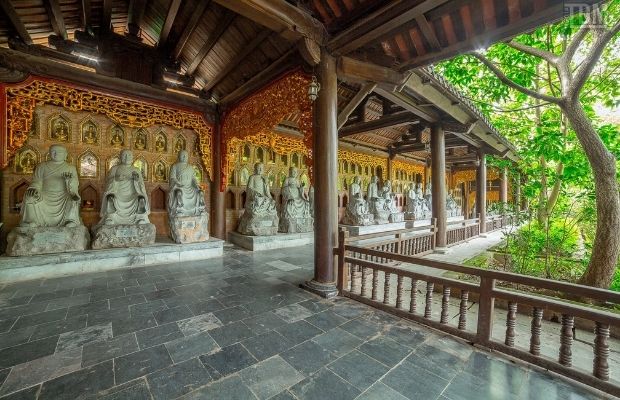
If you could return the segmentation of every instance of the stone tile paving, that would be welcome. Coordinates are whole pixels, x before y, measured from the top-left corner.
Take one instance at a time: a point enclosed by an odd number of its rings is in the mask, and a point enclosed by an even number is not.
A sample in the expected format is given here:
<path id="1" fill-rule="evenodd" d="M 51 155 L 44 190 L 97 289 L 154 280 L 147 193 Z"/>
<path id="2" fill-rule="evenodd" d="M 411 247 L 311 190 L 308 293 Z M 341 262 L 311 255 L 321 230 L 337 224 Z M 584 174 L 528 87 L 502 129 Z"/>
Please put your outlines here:
<path id="1" fill-rule="evenodd" d="M 327 301 L 299 289 L 298 284 L 312 276 L 312 247 L 306 247 L 254 254 L 227 246 L 223 258 L 205 261 L 165 265 L 10 284 L 0 284 L 0 399 L 332 399 L 546 399 L 599 399 L 605 396 L 571 382 L 481 351 L 445 335 L 344 298 Z"/>

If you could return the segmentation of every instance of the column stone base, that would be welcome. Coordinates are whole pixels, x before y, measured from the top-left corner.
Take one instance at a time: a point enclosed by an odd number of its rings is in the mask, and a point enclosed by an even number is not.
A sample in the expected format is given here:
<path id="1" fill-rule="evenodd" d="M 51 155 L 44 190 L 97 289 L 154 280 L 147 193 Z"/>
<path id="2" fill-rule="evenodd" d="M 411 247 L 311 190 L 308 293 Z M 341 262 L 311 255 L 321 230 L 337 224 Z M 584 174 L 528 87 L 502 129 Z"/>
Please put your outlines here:
<path id="1" fill-rule="evenodd" d="M 314 280 L 310 280 L 300 284 L 300 287 L 317 295 L 323 297 L 327 299 L 333 298 L 337 296 L 338 292 L 335 282 L 333 283 L 324 283 L 318 282 Z"/>
<path id="2" fill-rule="evenodd" d="M 436 247 L 433 252 L 436 254 L 448 254 L 452 252 L 452 249 L 451 249 L 447 247 Z"/>

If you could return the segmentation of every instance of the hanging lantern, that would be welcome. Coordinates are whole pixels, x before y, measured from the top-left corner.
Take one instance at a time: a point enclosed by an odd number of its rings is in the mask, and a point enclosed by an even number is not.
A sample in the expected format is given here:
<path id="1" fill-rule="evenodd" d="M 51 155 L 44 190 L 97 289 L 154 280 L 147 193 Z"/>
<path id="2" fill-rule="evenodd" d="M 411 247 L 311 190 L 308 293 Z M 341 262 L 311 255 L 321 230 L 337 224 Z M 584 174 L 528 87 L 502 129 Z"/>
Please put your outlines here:
<path id="1" fill-rule="evenodd" d="M 312 82 L 309 84 L 308 89 L 308 96 L 311 101 L 314 102 L 318 96 L 318 92 L 320 91 L 320 85 L 317 81 L 316 76 L 312 75 Z"/>

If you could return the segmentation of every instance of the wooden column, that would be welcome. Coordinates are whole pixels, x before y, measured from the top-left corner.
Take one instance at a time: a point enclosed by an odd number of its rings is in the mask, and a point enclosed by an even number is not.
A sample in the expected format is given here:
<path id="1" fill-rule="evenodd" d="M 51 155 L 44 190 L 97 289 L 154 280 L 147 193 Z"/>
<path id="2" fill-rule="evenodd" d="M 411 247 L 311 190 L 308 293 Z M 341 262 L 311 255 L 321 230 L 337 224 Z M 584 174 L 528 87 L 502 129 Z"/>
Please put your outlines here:
<path id="1" fill-rule="evenodd" d="M 221 190 L 222 186 L 222 174 L 221 167 L 222 153 L 221 155 L 222 148 L 221 125 L 218 115 L 214 124 L 213 147 L 213 177 L 211 181 L 211 221 L 212 231 L 211 235 L 220 239 L 226 239 L 225 203 L 225 194 Z"/>
<path id="2" fill-rule="evenodd" d="M 501 171 L 500 178 L 500 191 L 499 198 L 500 196 L 500 201 L 505 211 L 508 201 L 508 177 L 507 168 L 503 167 Z"/>
<path id="3" fill-rule="evenodd" d="M 520 173 L 517 172 L 516 177 L 515 175 L 514 189 L 515 187 L 514 196 L 515 210 L 518 212 L 522 211 L 521 210 L 521 178 Z"/>
<path id="4" fill-rule="evenodd" d="M 445 133 L 441 124 L 433 124 L 431 127 L 431 170 L 432 192 L 432 217 L 436 219 L 436 250 L 445 249 L 447 244 L 446 230 L 447 224 L 446 199 L 446 186 L 445 173 L 446 169 L 445 158 Z"/>
<path id="5" fill-rule="evenodd" d="M 314 227 L 314 279 L 305 283 L 304 287 L 309 290 L 324 297 L 334 297 L 337 293 L 335 278 L 335 265 L 333 251 L 337 244 L 338 211 L 336 202 L 337 196 L 337 162 L 338 140 L 337 117 L 337 84 L 336 61 L 333 57 L 323 51 L 318 68 L 321 89 L 314 105 L 314 137 L 313 147 L 319 151 L 313 151 L 314 197 L 315 204 Z"/>
<path id="6" fill-rule="evenodd" d="M 484 150 L 480 150 L 478 154 L 479 154 L 479 166 L 477 171 L 476 188 L 476 212 L 480 219 L 480 233 L 482 234 L 486 232 L 486 200 L 487 172 L 485 154 Z"/>
<path id="7" fill-rule="evenodd" d="M 469 182 L 464 182 L 463 185 L 463 194 L 462 192 L 463 200 L 463 213 L 464 219 L 470 219 L 470 214 L 469 193 Z"/>

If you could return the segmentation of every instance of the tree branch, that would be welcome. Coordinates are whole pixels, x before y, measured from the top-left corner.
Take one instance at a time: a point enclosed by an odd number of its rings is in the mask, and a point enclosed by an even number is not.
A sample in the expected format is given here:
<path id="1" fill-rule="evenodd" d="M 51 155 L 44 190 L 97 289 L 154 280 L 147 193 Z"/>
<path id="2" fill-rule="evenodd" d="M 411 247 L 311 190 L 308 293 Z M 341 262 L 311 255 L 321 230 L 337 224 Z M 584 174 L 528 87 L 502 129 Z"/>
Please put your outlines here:
<path id="1" fill-rule="evenodd" d="M 484 56 L 478 53 L 471 53 L 475 57 L 490 69 L 496 76 L 501 82 L 514 89 L 534 98 L 551 103 L 558 104 L 560 103 L 560 99 L 553 96 L 546 95 L 530 89 L 520 85 L 510 79 L 494 64 L 488 59 Z"/>
<path id="2" fill-rule="evenodd" d="M 589 31 L 589 24 L 587 19 L 577 32 L 571 41 L 566 48 L 562 56 L 562 60 L 566 65 L 570 65 L 570 63 L 577 49 L 586 36 Z"/>
<path id="3" fill-rule="evenodd" d="M 520 43 L 513 40 L 505 44 L 507 44 L 510 47 L 522 52 L 542 59 L 546 61 L 555 66 L 559 58 L 558 56 L 547 50 L 541 49 Z"/>
<path id="4" fill-rule="evenodd" d="M 581 89 L 590 75 L 594 67 L 598 62 L 605 47 L 620 30 L 620 21 L 610 29 L 598 35 L 587 56 L 584 63 L 575 71 L 569 92 L 573 96 L 578 95 Z"/>

